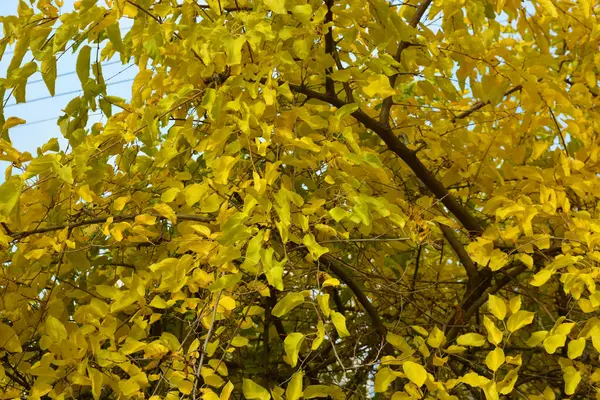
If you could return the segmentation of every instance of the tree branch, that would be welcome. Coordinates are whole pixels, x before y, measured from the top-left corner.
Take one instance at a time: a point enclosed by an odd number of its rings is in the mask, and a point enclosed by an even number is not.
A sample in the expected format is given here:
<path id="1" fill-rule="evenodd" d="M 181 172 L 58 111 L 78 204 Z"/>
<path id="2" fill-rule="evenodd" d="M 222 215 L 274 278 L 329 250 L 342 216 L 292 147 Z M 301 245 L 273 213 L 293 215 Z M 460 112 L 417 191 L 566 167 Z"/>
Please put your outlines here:
<path id="1" fill-rule="evenodd" d="M 476 103 L 469 109 L 462 112 L 456 116 L 452 118 L 452 123 L 459 119 L 463 119 L 465 118 L 489 104 L 490 104 L 490 101 L 482 102 L 481 101 Z M 506 97 L 522 89 L 522 85 L 518 85 L 504 93 L 503 97 Z"/>
<path id="2" fill-rule="evenodd" d="M 447 226 L 442 224 L 438 224 L 445 238 L 450 245 L 457 256 L 459 260 L 465 269 L 469 279 L 473 279 L 477 274 L 477 268 L 466 251 L 464 247 L 460 242 L 456 236 L 452 229 Z"/>
<path id="3" fill-rule="evenodd" d="M 379 120 L 384 126 L 389 126 L 390 111 L 393 104 L 391 95 L 383 100 Z M 412 28 L 416 28 L 432 0 L 424 0 L 418 7 L 409 24 Z M 410 42 L 405 41 L 401 41 L 394 58 L 397 62 L 401 61 L 402 52 L 410 46 Z M 395 74 L 390 77 L 390 86 L 394 89 L 399 74 Z"/>
<path id="4" fill-rule="evenodd" d="M 72 229 L 79 227 L 97 224 L 105 223 L 109 218 L 113 217 L 113 222 L 130 221 L 135 219 L 135 217 L 142 214 L 136 214 L 135 215 L 113 216 L 101 217 L 69 224 L 36 229 L 34 230 L 12 233 L 13 240 L 19 240 L 32 235 L 60 230 L 67 228 Z M 215 220 L 215 217 L 185 214 L 177 214 L 177 219 L 188 221 L 207 222 L 211 222 Z M 156 214 L 150 214 L 160 219 L 167 219 L 166 217 Z"/>
<path id="5" fill-rule="evenodd" d="M 423 164 L 413 152 L 394 134 L 393 130 L 368 115 L 359 109 L 353 112 L 351 115 L 369 129 L 376 133 L 386 144 L 389 149 L 400 157 L 433 194 L 441 201 L 468 231 L 470 235 L 476 235 L 481 234 L 484 230 L 479 221 L 469 213 L 429 170 Z M 303 94 L 308 97 L 328 103 L 338 108 L 342 107 L 347 103 L 336 97 L 314 91 L 304 86 L 299 85 L 289 84 L 290 88 L 297 93 Z"/>
<path id="6" fill-rule="evenodd" d="M 325 0 L 325 4 L 327 8 L 327 12 L 324 19 L 325 24 L 330 24 L 327 32 L 325 35 L 325 53 L 329 55 L 333 58 L 334 48 L 335 46 L 333 36 L 333 28 L 331 25 L 333 21 L 333 14 L 332 9 L 334 0 Z M 333 67 L 328 67 L 325 72 L 326 78 L 326 93 L 331 96 L 335 96 L 335 85 L 331 75 L 333 72 Z"/>

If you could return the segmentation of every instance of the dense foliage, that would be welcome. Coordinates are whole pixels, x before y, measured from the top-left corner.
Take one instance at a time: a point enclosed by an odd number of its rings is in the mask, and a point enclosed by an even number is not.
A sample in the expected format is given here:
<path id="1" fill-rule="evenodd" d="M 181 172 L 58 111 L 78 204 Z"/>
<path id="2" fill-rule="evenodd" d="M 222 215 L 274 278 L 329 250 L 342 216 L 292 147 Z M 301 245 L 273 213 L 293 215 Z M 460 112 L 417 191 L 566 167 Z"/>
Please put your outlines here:
<path id="1" fill-rule="evenodd" d="M 58 57 L 67 52 L 77 52 L 76 70 L 84 93 L 70 102 L 56 123 L 68 146 L 51 139 L 33 155 L 12 147 L 11 128 L 26 121 L 2 113 L 0 159 L 10 162 L 0 189 L 0 398 L 40 399 L 229 399 L 370 398 L 511 399 L 600 398 L 600 293 L 595 286 L 600 274 L 600 191 L 599 6 L 590 0 L 425 0 L 401 2 L 381 0 L 163 0 L 80 0 L 72 13 L 61 13 L 61 0 L 20 0 L 18 16 L 2 16 L 4 32 L 0 51 L 13 44 L 12 60 L 0 87 L 4 101 L 26 102 L 27 80 L 39 72 L 54 96 Z M 101 63 L 109 60 L 134 63 L 138 70 L 128 101 L 108 95 Z M 101 112 L 106 123 L 88 124 L 90 114 Z"/>

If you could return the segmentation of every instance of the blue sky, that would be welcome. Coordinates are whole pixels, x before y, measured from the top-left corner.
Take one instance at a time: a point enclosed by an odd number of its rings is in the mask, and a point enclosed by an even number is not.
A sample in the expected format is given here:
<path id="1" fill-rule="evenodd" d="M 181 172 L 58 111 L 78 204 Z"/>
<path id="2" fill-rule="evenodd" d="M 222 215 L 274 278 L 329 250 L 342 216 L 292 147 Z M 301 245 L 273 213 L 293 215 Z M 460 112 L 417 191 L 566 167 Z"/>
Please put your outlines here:
<path id="1" fill-rule="evenodd" d="M 78 96 L 78 91 L 81 87 L 79 80 L 75 72 L 76 56 L 69 51 L 59 60 L 57 65 L 58 75 L 56 83 L 56 96 L 52 99 L 39 73 L 29 78 L 27 86 L 27 103 L 15 104 L 14 99 L 10 99 L 5 110 L 5 118 L 13 116 L 26 120 L 27 124 L 18 126 L 10 130 L 10 136 L 14 147 L 21 151 L 28 151 L 35 154 L 37 148 L 53 137 L 60 140 L 62 150 L 67 142 L 63 140 L 56 122 L 63 109 L 72 98 Z M 106 80 L 113 77 L 108 83 L 108 94 L 127 99 L 130 98 L 132 80 L 135 76 L 137 68 L 133 67 L 127 69 L 119 61 L 115 55 L 112 59 L 103 63 L 103 72 Z M 15 15 L 19 0 L 0 0 L 0 15 Z M 12 47 L 8 46 L 0 64 L 0 77 L 5 77 L 7 68 L 12 58 Z M 72 11 L 74 0 L 65 0 L 61 12 L 66 13 Z M 90 117 L 90 123 L 101 121 L 101 115 Z M 129 26 L 127 22 L 122 22 L 125 29 Z M 24 62 L 30 61 L 31 57 L 26 56 Z M 4 165 L 0 165 L 0 171 L 4 170 Z"/>

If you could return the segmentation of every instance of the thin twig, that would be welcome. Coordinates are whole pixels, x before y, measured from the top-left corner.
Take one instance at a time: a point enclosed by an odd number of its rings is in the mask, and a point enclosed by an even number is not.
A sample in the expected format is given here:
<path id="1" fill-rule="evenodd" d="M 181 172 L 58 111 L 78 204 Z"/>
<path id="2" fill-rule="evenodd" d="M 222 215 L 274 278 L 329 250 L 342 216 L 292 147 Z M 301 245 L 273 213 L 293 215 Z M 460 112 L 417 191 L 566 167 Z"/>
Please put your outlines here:
<path id="1" fill-rule="evenodd" d="M 194 383 L 193 394 L 192 399 L 196 400 L 197 396 L 197 391 L 202 369 L 204 361 L 204 358 L 208 345 L 212 332 L 215 323 L 218 306 L 222 291 L 222 290 L 218 292 L 212 314 L 211 323 L 208 330 L 203 346 L 202 353 L 201 353 L 196 372 L 196 379 Z"/>

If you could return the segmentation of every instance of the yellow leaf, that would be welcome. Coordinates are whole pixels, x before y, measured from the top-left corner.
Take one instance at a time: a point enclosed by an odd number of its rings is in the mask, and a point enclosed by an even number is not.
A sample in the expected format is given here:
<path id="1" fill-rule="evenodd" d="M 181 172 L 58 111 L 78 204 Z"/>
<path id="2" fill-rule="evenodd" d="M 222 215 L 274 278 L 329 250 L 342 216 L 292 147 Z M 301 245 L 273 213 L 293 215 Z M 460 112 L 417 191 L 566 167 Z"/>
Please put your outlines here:
<path id="1" fill-rule="evenodd" d="M 489 369 L 495 372 L 505 361 L 505 357 L 504 353 L 502 349 L 497 346 L 494 350 L 490 351 L 486 357 L 485 362 Z"/>
<path id="2" fill-rule="evenodd" d="M 507 373 L 502 381 L 498 385 L 498 389 L 499 393 L 505 395 L 511 393 L 518 378 L 518 368 L 514 368 Z M 507 357 L 507 363 L 509 358 Z"/>
<path id="3" fill-rule="evenodd" d="M 329 318 L 331 310 L 330 311 L 329 303 L 329 299 L 330 295 L 328 294 L 322 294 L 317 297 L 317 301 L 325 317 Z"/>
<path id="4" fill-rule="evenodd" d="M 497 327 L 491 319 L 490 319 L 486 316 L 484 316 L 484 325 L 488 333 L 488 341 L 493 344 L 497 345 L 501 342 L 503 337 L 503 333 Z"/>
<path id="5" fill-rule="evenodd" d="M 241 64 L 242 60 L 242 48 L 246 41 L 246 36 L 241 36 L 234 38 L 229 36 L 223 39 L 224 48 L 227 55 L 226 65 L 231 66 Z"/>
<path id="6" fill-rule="evenodd" d="M 385 368 L 380 368 L 377 372 L 375 376 L 374 387 L 375 392 L 378 393 L 385 392 L 389 386 L 397 377 L 389 367 L 383 367 Z"/>
<path id="7" fill-rule="evenodd" d="M 290 366 L 295 367 L 298 360 L 299 352 L 305 337 L 302 333 L 295 332 L 288 335 L 287 336 L 284 341 L 284 348 L 286 355 L 290 361 Z"/>
<path id="8" fill-rule="evenodd" d="M 548 354 L 554 354 L 559 347 L 563 347 L 566 341 L 566 335 L 562 334 L 554 334 L 545 338 L 543 345 L 545 349 Z"/>
<path id="9" fill-rule="evenodd" d="M 311 255 L 315 260 L 321 257 L 325 253 L 329 252 L 329 248 L 322 246 L 316 242 L 314 235 L 309 233 L 303 237 L 303 242 L 309 251 Z"/>
<path id="10" fill-rule="evenodd" d="M 77 191 L 77 192 L 80 196 L 85 202 L 89 203 L 93 201 L 93 193 L 90 189 L 88 184 L 85 185 L 80 187 Z"/>
<path id="11" fill-rule="evenodd" d="M 287 14 L 287 10 L 285 7 L 285 0 L 264 0 L 264 3 L 267 8 L 268 9 L 272 11 L 276 14 Z"/>
<path id="12" fill-rule="evenodd" d="M 180 192 L 179 188 L 173 187 L 172 187 L 163 192 L 161 196 L 161 201 L 164 203 L 169 203 L 175 200 L 176 196 Z"/>
<path id="13" fill-rule="evenodd" d="M 463 346 L 472 346 L 479 347 L 484 345 L 486 341 L 485 337 L 479 334 L 473 333 L 469 333 L 459 336 L 457 339 L 457 344 Z"/>
<path id="14" fill-rule="evenodd" d="M 371 76 L 367 79 L 368 85 L 363 87 L 362 89 L 367 96 L 372 97 L 376 96 L 384 98 L 390 96 L 394 95 L 396 92 L 390 85 L 388 77 L 381 74 Z"/>
<path id="15" fill-rule="evenodd" d="M 577 387 L 581 380 L 581 376 L 580 372 L 576 370 L 573 366 L 569 366 L 563 369 L 563 378 L 565 382 L 565 394 L 570 395 L 574 394 Z"/>
<path id="16" fill-rule="evenodd" d="M 125 206 L 131 199 L 131 196 L 129 195 L 121 197 L 120 197 L 115 200 L 113 204 L 114 209 L 117 211 L 122 211 Z"/>
<path id="17" fill-rule="evenodd" d="M 486 400 L 498 400 L 499 398 L 496 382 L 492 381 L 481 388 L 483 389 Z"/>
<path id="18" fill-rule="evenodd" d="M 130 18 L 134 18 L 137 16 L 138 12 L 138 8 L 137 8 L 131 4 L 133 3 L 126 2 L 126 3 L 123 9 L 123 15 L 124 15 Z"/>
<path id="19" fill-rule="evenodd" d="M 504 300 L 496 296 L 489 294 L 488 305 L 490 311 L 494 316 L 500 320 L 502 320 L 506 317 L 507 309 Z"/>
<path id="20" fill-rule="evenodd" d="M 410 352 L 411 348 L 403 337 L 400 336 L 390 332 L 388 332 L 386 336 L 386 341 L 391 344 L 397 349 L 403 352 Z"/>
<path id="21" fill-rule="evenodd" d="M 148 214 L 140 214 L 142 215 L 137 215 L 135 218 L 135 222 L 139 224 L 146 225 L 154 225 L 156 222 L 156 217 Z"/>
<path id="22" fill-rule="evenodd" d="M 88 375 L 90 379 L 91 383 L 92 390 L 92 394 L 95 400 L 98 400 L 101 396 L 103 380 L 103 374 L 95 368 L 88 367 Z"/>
<path id="23" fill-rule="evenodd" d="M 3 348 L 10 352 L 17 353 L 21 353 L 22 351 L 20 341 L 18 336 L 12 327 L 6 324 L 0 323 L 0 348 Z"/>
<path id="24" fill-rule="evenodd" d="M 412 325 L 411 328 L 421 335 L 421 336 L 426 337 L 429 335 L 429 332 L 424 328 L 420 326 L 416 325 Z"/>
<path id="25" fill-rule="evenodd" d="M 175 213 L 169 205 L 162 203 L 154 206 L 153 209 L 159 213 L 162 216 L 168 219 L 170 222 L 175 223 L 177 222 L 177 217 Z"/>
<path id="26" fill-rule="evenodd" d="M 212 168 L 215 182 L 224 185 L 228 183 L 229 174 L 239 159 L 229 156 L 223 156 L 216 160 L 213 164 Z"/>
<path id="27" fill-rule="evenodd" d="M 527 266 L 527 268 L 531 269 L 533 266 L 533 258 L 528 254 L 524 253 L 520 253 L 515 256 L 515 260 L 516 259 L 520 261 Z"/>
<path id="28" fill-rule="evenodd" d="M 520 295 L 512 298 L 509 303 L 509 309 L 513 315 L 514 314 L 516 313 L 520 310 L 521 306 L 521 297 Z"/>
<path id="29" fill-rule="evenodd" d="M 235 347 L 242 347 L 246 346 L 249 342 L 248 338 L 241 336 L 235 336 L 231 341 L 231 345 Z"/>
<path id="30" fill-rule="evenodd" d="M 185 187 L 184 192 L 185 199 L 188 206 L 192 206 L 202 199 L 202 198 L 206 193 L 206 187 L 200 184 L 196 183 Z"/>
<path id="31" fill-rule="evenodd" d="M 272 308 L 272 313 L 275 317 L 280 318 L 289 313 L 293 309 L 304 302 L 304 296 L 299 293 L 290 292 Z"/>
<path id="32" fill-rule="evenodd" d="M 551 278 L 553 273 L 551 269 L 543 269 L 534 275 L 532 279 L 529 283 L 530 283 L 530 285 L 538 287 L 543 285 L 544 284 Z"/>
<path id="33" fill-rule="evenodd" d="M 27 121 L 17 117 L 9 117 L 4 124 L 2 128 L 3 131 L 5 131 L 16 126 L 21 125 L 27 123 L 25 122 Z"/>
<path id="34" fill-rule="evenodd" d="M 574 359 L 579 357 L 582 355 L 586 345 L 586 341 L 583 337 L 578 339 L 570 341 L 568 347 L 568 356 L 570 359 Z"/>
<path id="35" fill-rule="evenodd" d="M 488 379 L 473 372 L 471 372 L 464 375 L 464 376 L 460 378 L 460 381 L 471 386 L 476 387 L 483 387 L 489 383 L 489 379 Z"/>
<path id="36" fill-rule="evenodd" d="M 346 326 L 346 318 L 340 313 L 335 311 L 331 311 L 331 319 L 340 337 L 345 337 L 350 336 L 350 334 L 347 329 Z"/>
<path id="37" fill-rule="evenodd" d="M 236 300 L 229 296 L 222 296 L 220 300 L 219 301 L 219 306 L 228 311 L 235 309 L 236 305 Z"/>
<path id="38" fill-rule="evenodd" d="M 45 324 L 46 330 L 46 334 L 56 343 L 60 343 L 69 336 L 66 329 L 62 322 L 53 316 L 49 315 L 46 319 Z"/>
<path id="39" fill-rule="evenodd" d="M 541 344 L 542 342 L 546 337 L 548 333 L 549 332 L 544 330 L 542 331 L 538 331 L 533 333 L 527 341 L 526 344 L 530 347 L 535 347 Z"/>
<path id="40" fill-rule="evenodd" d="M 408 379 L 419 387 L 421 387 L 425 382 L 427 378 L 427 373 L 424 367 L 414 362 L 410 361 L 406 361 L 402 366 L 404 372 Z"/>
<path id="41" fill-rule="evenodd" d="M 534 317 L 534 313 L 532 312 L 521 310 L 510 316 L 507 322 L 507 329 L 512 333 L 533 322 Z"/>
<path id="42" fill-rule="evenodd" d="M 8 180 L 3 183 L 0 187 L 0 211 L 2 215 L 6 216 L 10 215 L 17 204 L 19 200 L 23 183 L 20 176 L 13 176 Z"/>
<path id="43" fill-rule="evenodd" d="M 538 0 L 539 3 L 543 8 L 550 16 L 554 18 L 558 17 L 558 14 L 556 8 L 553 3 L 552 0 Z"/>
<path id="44" fill-rule="evenodd" d="M 244 378 L 243 381 L 243 393 L 246 399 L 252 400 L 256 399 L 261 400 L 270 400 L 271 396 L 267 390 L 263 387 L 255 383 L 253 380 Z"/>
<path id="45" fill-rule="evenodd" d="M 323 282 L 322 287 L 323 288 L 331 286 L 332 287 L 336 287 L 340 285 L 340 281 L 338 279 L 334 278 L 331 278 L 327 279 Z"/>
<path id="46" fill-rule="evenodd" d="M 324 340 L 325 331 L 323 322 L 319 319 L 318 323 L 317 324 L 317 335 L 315 339 L 313 341 L 311 346 L 311 350 L 316 350 Z"/>
<path id="47" fill-rule="evenodd" d="M 219 400 L 228 400 L 234 388 L 234 386 L 232 382 L 230 381 L 228 381 L 226 385 L 223 387 Z"/>
<path id="48" fill-rule="evenodd" d="M 443 332 L 436 326 L 435 326 L 429 336 L 427 340 L 427 342 L 431 347 L 435 348 L 439 348 L 445 341 L 445 336 Z"/>
<path id="49" fill-rule="evenodd" d="M 285 392 L 286 400 L 297 400 L 301 398 L 303 393 L 302 389 L 303 387 L 303 372 L 299 371 L 294 374 L 289 382 Z"/>

